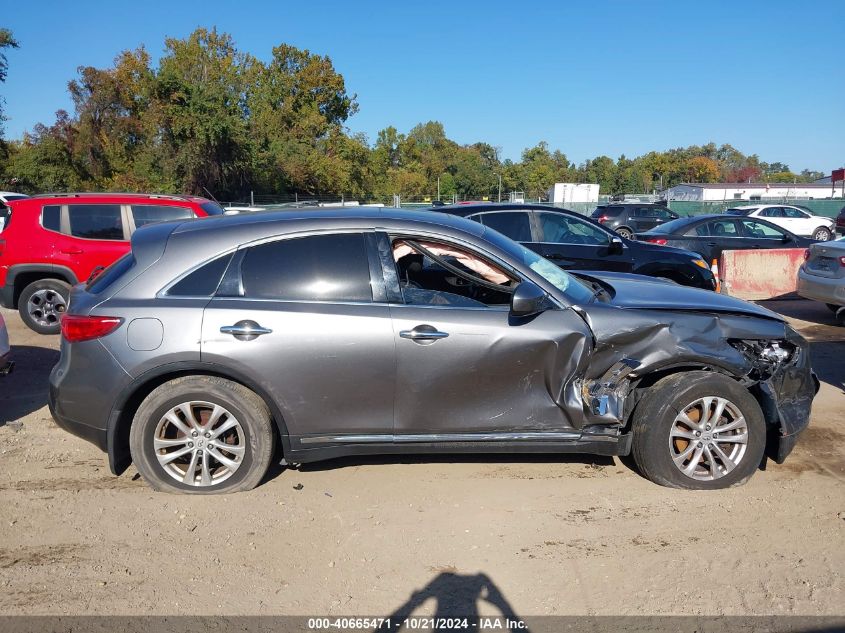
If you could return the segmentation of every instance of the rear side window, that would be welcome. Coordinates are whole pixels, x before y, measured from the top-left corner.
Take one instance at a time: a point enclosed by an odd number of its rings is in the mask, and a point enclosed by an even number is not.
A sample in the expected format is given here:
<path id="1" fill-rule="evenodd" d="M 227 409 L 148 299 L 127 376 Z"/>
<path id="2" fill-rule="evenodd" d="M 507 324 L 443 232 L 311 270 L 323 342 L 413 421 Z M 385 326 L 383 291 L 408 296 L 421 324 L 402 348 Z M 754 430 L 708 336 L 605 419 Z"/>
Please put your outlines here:
<path id="1" fill-rule="evenodd" d="M 364 234 L 333 234 L 312 236 L 272 242 L 250 248 L 242 261 L 241 274 L 245 297 L 290 301 L 372 301 L 372 294 Z"/>
<path id="2" fill-rule="evenodd" d="M 499 232 L 515 241 L 526 242 L 532 242 L 529 215 L 525 212 L 506 212 L 502 213 L 486 213 L 476 217 L 483 225 Z"/>
<path id="3" fill-rule="evenodd" d="M 592 214 L 592 218 L 598 218 L 602 216 L 611 217 L 616 217 L 622 212 L 623 208 L 617 207 L 598 206 Z"/>
<path id="4" fill-rule="evenodd" d="M 193 213 L 190 209 L 176 206 L 152 205 L 131 205 L 135 227 L 139 228 L 147 224 L 171 220 L 189 219 L 194 217 Z"/>
<path id="5" fill-rule="evenodd" d="M 72 204 L 68 206 L 70 232 L 73 236 L 87 239 L 108 240 L 124 240 L 124 234 L 121 205 L 96 205 Z"/>
<path id="6" fill-rule="evenodd" d="M 187 275 L 171 287 L 166 293 L 171 296 L 210 297 L 215 293 L 222 277 L 232 257 L 231 253 L 206 263 Z"/>
<path id="7" fill-rule="evenodd" d="M 86 287 L 86 291 L 95 294 L 101 293 L 134 267 L 136 261 L 130 252 L 117 260 L 90 281 Z"/>
<path id="8" fill-rule="evenodd" d="M 45 229 L 58 232 L 60 229 L 60 215 L 61 207 L 57 205 L 52 205 L 48 206 L 44 206 L 42 210 L 42 225 Z"/>

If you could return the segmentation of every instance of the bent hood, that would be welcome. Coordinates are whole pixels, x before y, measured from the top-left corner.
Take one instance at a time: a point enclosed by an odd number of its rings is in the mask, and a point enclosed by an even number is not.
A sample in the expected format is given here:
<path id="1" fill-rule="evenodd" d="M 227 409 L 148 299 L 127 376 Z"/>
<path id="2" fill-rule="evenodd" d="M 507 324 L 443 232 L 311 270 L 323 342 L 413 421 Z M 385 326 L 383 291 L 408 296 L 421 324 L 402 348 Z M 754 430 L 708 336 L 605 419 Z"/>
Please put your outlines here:
<path id="1" fill-rule="evenodd" d="M 621 273 L 593 272 L 582 273 L 578 270 L 578 274 L 592 278 L 612 288 L 613 297 L 608 301 L 611 305 L 622 308 L 663 310 L 685 312 L 693 311 L 700 312 L 741 314 L 755 316 L 784 322 L 783 317 L 758 305 L 711 291 L 683 286 L 667 281 L 651 277 Z"/>

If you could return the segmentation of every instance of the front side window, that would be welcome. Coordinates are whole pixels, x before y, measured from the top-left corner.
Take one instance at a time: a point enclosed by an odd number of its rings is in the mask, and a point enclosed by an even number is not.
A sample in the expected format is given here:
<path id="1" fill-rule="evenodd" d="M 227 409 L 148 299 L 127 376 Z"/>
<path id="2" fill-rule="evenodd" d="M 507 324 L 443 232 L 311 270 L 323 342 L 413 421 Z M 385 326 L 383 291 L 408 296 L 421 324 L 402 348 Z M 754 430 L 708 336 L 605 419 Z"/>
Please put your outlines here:
<path id="1" fill-rule="evenodd" d="M 369 266 L 364 235 L 359 233 L 317 235 L 276 241 L 252 247 L 245 253 L 241 266 L 241 274 L 244 296 L 251 298 L 287 301 L 336 301 L 369 302 L 373 300 L 370 282 Z"/>
<path id="2" fill-rule="evenodd" d="M 106 204 L 73 204 L 68 207 L 70 234 L 80 238 L 100 240 L 124 240 L 124 233 L 121 206 Z"/>
<path id="3" fill-rule="evenodd" d="M 761 238 L 773 238 L 780 239 L 784 237 L 785 233 L 780 230 L 768 225 L 752 220 L 742 220 L 742 221 L 746 235 L 750 237 Z"/>
<path id="4" fill-rule="evenodd" d="M 542 241 L 551 243 L 597 245 L 607 245 L 609 241 L 609 235 L 588 222 L 561 213 L 538 213 L 537 215 L 541 229 Z"/>
<path id="5" fill-rule="evenodd" d="M 762 210 L 759 215 L 762 217 L 772 218 L 779 217 L 784 217 L 783 210 L 779 207 L 769 207 Z"/>
<path id="6" fill-rule="evenodd" d="M 171 220 L 189 219 L 194 217 L 193 213 L 190 209 L 176 206 L 154 205 L 133 205 L 131 206 L 135 227 L 139 228 L 147 224 Z"/>
<path id="7" fill-rule="evenodd" d="M 397 239 L 392 243 L 393 255 L 399 277 L 403 297 L 405 304 L 460 307 L 509 306 L 511 291 L 519 282 L 502 269 L 481 256 L 466 249 L 443 243 L 405 239 Z"/>
<path id="8" fill-rule="evenodd" d="M 807 219 L 809 216 L 801 210 L 787 207 L 783 208 L 783 212 L 784 216 L 788 218 L 799 219 Z"/>
<path id="9" fill-rule="evenodd" d="M 533 241 L 531 236 L 530 219 L 528 213 L 521 211 L 516 212 L 486 213 L 480 215 L 472 219 L 479 219 L 484 226 L 489 227 L 518 242 L 529 242 Z"/>

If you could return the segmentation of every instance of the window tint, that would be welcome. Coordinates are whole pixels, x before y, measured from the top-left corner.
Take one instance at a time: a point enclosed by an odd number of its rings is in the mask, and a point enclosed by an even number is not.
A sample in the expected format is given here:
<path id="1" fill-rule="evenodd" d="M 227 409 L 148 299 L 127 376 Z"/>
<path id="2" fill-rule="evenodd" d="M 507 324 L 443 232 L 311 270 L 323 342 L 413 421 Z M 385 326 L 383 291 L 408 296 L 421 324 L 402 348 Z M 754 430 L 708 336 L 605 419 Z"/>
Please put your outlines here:
<path id="1" fill-rule="evenodd" d="M 732 220 L 715 220 L 699 225 L 685 234 L 692 235 L 712 237 L 739 237 L 739 232 L 736 223 Z"/>
<path id="2" fill-rule="evenodd" d="M 504 212 L 500 213 L 486 213 L 476 217 L 486 226 L 491 228 L 516 241 L 527 242 L 533 241 L 531 236 L 530 221 L 528 213 L 524 212 Z"/>
<path id="3" fill-rule="evenodd" d="M 784 215 L 783 210 L 779 207 L 770 207 L 762 210 L 759 215 L 762 217 L 767 217 L 771 218 L 778 217 L 783 217 Z"/>
<path id="4" fill-rule="evenodd" d="M 616 217 L 623 211 L 622 207 L 599 206 L 593 211 L 592 216 L 594 218 L 598 218 L 602 216 L 611 217 Z"/>
<path id="5" fill-rule="evenodd" d="M 217 289 L 221 279 L 232 257 L 231 253 L 206 263 L 187 275 L 171 287 L 166 293 L 171 296 L 180 296 L 203 297 L 212 296 Z"/>
<path id="6" fill-rule="evenodd" d="M 199 205 L 202 210 L 209 216 L 213 216 L 224 215 L 225 212 L 222 206 L 215 202 L 211 201 L 206 201 Z"/>
<path id="7" fill-rule="evenodd" d="M 104 205 L 69 205 L 69 214 L 70 232 L 72 236 L 89 239 L 112 240 L 124 240 L 121 205 Z"/>
<path id="8" fill-rule="evenodd" d="M 673 219 L 677 217 L 674 213 L 666 209 L 658 208 L 653 208 L 654 216 L 655 217 L 666 220 Z"/>
<path id="9" fill-rule="evenodd" d="M 8 195 L 4 196 L 4 198 L 7 203 L 12 201 L 24 199 L 29 197 L 30 196 L 22 195 Z"/>
<path id="10" fill-rule="evenodd" d="M 58 232 L 60 229 L 60 215 L 61 207 L 57 205 L 43 206 L 42 213 L 42 226 L 46 229 Z"/>
<path id="11" fill-rule="evenodd" d="M 135 227 L 139 228 L 147 224 L 170 220 L 189 219 L 194 217 L 193 213 L 190 209 L 176 206 L 150 205 L 133 205 L 131 206 Z"/>
<path id="12" fill-rule="evenodd" d="M 585 221 L 563 214 L 542 212 L 537 214 L 541 229 L 542 241 L 555 243 L 570 244 L 605 245 L 609 244 L 609 238 L 608 234 Z"/>
<path id="13" fill-rule="evenodd" d="M 793 208 L 786 207 L 782 209 L 785 217 L 799 219 L 805 219 L 809 216 L 807 214 L 797 209 Z"/>
<path id="14" fill-rule="evenodd" d="M 254 298 L 298 301 L 372 301 L 368 261 L 364 236 L 360 234 L 333 234 L 283 240 L 252 247 L 244 257 L 241 268 L 244 296 Z"/>
<path id="15" fill-rule="evenodd" d="M 135 264 L 134 258 L 130 252 L 117 260 L 93 278 L 86 286 L 86 291 L 90 292 L 94 294 L 99 294 L 110 286 L 121 277 L 132 269 Z"/>
<path id="16" fill-rule="evenodd" d="M 404 300 L 406 304 L 464 307 L 508 306 L 510 302 L 510 289 L 517 284 L 511 276 L 481 256 L 469 250 L 449 244 L 421 241 L 413 243 L 403 240 L 395 240 L 393 244 L 393 252 Z"/>
<path id="17" fill-rule="evenodd" d="M 761 238 L 775 238 L 780 239 L 784 237 L 785 233 L 780 230 L 768 225 L 752 220 L 741 220 L 744 226 L 745 234 L 750 237 Z"/>
<path id="18" fill-rule="evenodd" d="M 751 213 L 756 210 L 756 207 L 752 208 L 730 208 L 725 211 L 726 214 L 731 215 L 745 216 Z"/>

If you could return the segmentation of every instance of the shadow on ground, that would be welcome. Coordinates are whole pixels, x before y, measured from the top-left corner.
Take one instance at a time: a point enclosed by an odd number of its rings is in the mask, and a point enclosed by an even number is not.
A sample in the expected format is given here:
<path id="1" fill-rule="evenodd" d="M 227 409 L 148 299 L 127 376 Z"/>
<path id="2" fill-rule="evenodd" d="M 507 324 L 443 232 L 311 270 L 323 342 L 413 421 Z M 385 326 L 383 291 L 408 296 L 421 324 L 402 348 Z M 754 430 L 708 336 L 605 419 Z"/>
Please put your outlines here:
<path id="1" fill-rule="evenodd" d="M 11 354 L 16 366 L 13 373 L 0 380 L 0 426 L 23 417 L 46 406 L 48 396 L 48 380 L 50 372 L 59 359 L 59 351 L 42 347 L 12 345 Z"/>
<path id="2" fill-rule="evenodd" d="M 810 342 L 811 358 L 811 364 L 820 381 L 830 384 L 841 391 L 845 392 L 845 360 L 845 341 L 837 341 L 823 340 Z"/>

